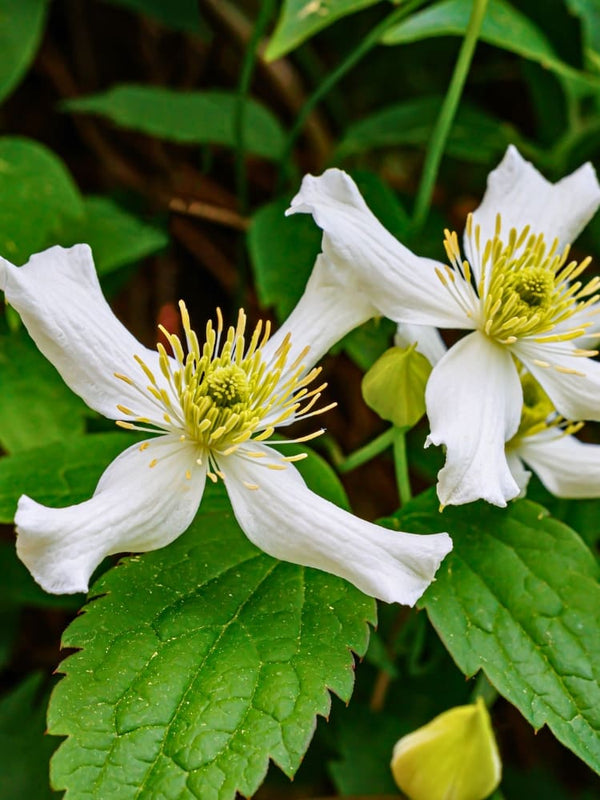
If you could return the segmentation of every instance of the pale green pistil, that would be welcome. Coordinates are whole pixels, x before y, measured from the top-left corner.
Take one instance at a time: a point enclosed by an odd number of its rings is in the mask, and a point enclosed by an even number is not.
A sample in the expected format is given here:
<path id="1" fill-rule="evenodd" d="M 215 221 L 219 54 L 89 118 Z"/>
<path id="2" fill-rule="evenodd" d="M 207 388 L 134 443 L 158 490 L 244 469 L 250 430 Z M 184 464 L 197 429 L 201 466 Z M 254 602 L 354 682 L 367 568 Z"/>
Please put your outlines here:
<path id="1" fill-rule="evenodd" d="M 221 408 L 228 408 L 232 409 L 239 405 L 247 403 L 250 393 L 250 389 L 247 376 L 243 369 L 235 365 L 230 365 L 215 368 L 206 375 L 206 395 L 212 399 L 215 404 Z"/>

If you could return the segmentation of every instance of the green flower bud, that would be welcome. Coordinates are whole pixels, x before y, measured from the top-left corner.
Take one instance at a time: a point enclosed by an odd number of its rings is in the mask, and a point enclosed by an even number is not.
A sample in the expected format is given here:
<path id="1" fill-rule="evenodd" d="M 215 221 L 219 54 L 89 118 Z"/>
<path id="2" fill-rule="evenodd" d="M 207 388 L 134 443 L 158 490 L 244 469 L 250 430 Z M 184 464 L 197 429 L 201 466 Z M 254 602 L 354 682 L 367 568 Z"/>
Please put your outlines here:
<path id="1" fill-rule="evenodd" d="M 400 739 L 395 746 L 391 764 L 393 776 L 399 788 L 412 800 L 484 800 L 498 787 L 501 777 L 501 763 L 488 712 L 482 699 L 478 698 L 475 704 L 456 707 L 439 715 L 426 725 Z"/>
<path id="2" fill-rule="evenodd" d="M 362 391 L 365 402 L 371 408 L 382 418 L 391 422 L 398 428 L 412 428 L 425 413 L 425 387 L 432 368 L 428 360 L 421 354 L 416 352 L 416 344 L 407 348 L 393 347 L 387 350 L 375 363 L 365 375 L 362 382 Z"/>

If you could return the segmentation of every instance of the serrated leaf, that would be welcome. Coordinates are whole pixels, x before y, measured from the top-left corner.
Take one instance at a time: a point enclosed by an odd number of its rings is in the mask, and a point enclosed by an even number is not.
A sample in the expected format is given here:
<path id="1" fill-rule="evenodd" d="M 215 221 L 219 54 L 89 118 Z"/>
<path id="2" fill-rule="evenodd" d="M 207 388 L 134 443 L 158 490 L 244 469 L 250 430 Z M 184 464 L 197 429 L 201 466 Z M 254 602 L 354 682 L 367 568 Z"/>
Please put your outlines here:
<path id="1" fill-rule="evenodd" d="M 285 0 L 275 29 L 264 54 L 268 60 L 274 60 L 285 55 L 321 30 L 329 26 L 339 19 L 380 2 L 380 0 Z"/>
<path id="2" fill-rule="evenodd" d="M 31 140 L 18 137 L 2 137 L 0 141 L 0 202 L 2 209 L 0 220 L 0 254 L 17 265 L 24 263 L 30 255 L 43 249 L 53 242 L 53 235 L 65 221 L 74 221 L 83 215 L 84 211 L 82 199 L 69 173 L 61 160 L 47 148 Z"/>
<path id="3" fill-rule="evenodd" d="M 236 524 L 223 491 L 215 487 L 189 531 L 166 549 L 125 560 L 93 586 L 94 600 L 66 631 L 63 645 L 82 649 L 62 663 L 66 675 L 52 695 L 48 727 L 53 734 L 68 736 L 52 761 L 53 786 L 68 789 L 64 799 L 151 797 L 211 800 L 232 800 L 237 791 L 250 797 L 262 781 L 271 758 L 290 776 L 294 774 L 313 734 L 316 714 L 327 715 L 330 705 L 329 689 L 347 701 L 353 688 L 353 660 L 350 650 L 364 654 L 368 640 L 367 621 L 374 621 L 374 603 L 348 584 L 327 574 L 271 559 L 252 546 Z"/>
<path id="4" fill-rule="evenodd" d="M 335 159 L 341 160 L 349 156 L 376 148 L 412 145 L 419 146 L 428 142 L 442 102 L 442 96 L 416 98 L 386 107 L 349 126 L 336 150 Z M 458 110 L 447 141 L 446 152 L 453 157 L 470 162 L 489 164 L 502 154 L 509 144 L 518 144 L 521 138 L 513 126 L 482 111 L 474 106 L 463 103 Z"/>
<path id="5" fill-rule="evenodd" d="M 27 494 L 43 504 L 60 507 L 83 501 L 91 496 L 102 472 L 115 457 L 139 438 L 125 433 L 107 433 L 86 435 L 62 442 L 28 450 L 0 459 L 0 522 L 9 523 L 13 521 L 18 499 L 21 494 Z"/>
<path id="6" fill-rule="evenodd" d="M 19 800 L 27 798 L 42 800 L 58 797 L 49 787 L 48 764 L 51 753 L 56 745 L 56 741 L 44 735 L 45 725 L 45 693 L 41 693 L 42 675 L 33 673 L 8 694 L 0 699 L 0 797 L 10 800 Z"/>
<path id="7" fill-rule="evenodd" d="M 236 93 L 219 91 L 202 92 L 196 91 L 179 91 L 163 88 L 130 84 L 116 86 L 105 93 L 74 99 L 64 103 L 64 108 L 71 112 L 100 114 L 112 120 L 115 124 L 160 138 L 181 143 L 198 144 L 216 144 L 235 147 L 237 143 L 235 129 L 238 100 Z M 245 111 L 245 146 L 247 151 L 270 159 L 277 159 L 283 147 L 284 137 L 280 123 L 270 111 L 251 98 L 247 103 Z"/>
<path id="8" fill-rule="evenodd" d="M 84 217 L 74 225 L 69 226 L 61 237 L 61 245 L 68 246 L 81 242 L 89 244 L 92 249 L 96 267 L 99 275 L 105 275 L 123 266 L 140 260 L 167 246 L 169 240 L 165 232 L 142 221 L 123 209 L 108 198 L 99 196 L 86 196 L 84 200 Z"/>
<path id="9" fill-rule="evenodd" d="M 0 336 L 0 444 L 6 451 L 13 453 L 53 442 L 63 441 L 82 434 L 85 426 L 85 417 L 90 414 L 86 405 L 66 386 L 57 372 L 39 351 L 25 330 L 23 328 L 5 335 Z"/>
<path id="10" fill-rule="evenodd" d="M 436 511 L 437 497 L 430 491 L 398 513 L 395 524 L 420 532 L 438 530 L 441 522 L 453 537 L 454 549 L 436 574 L 436 579 L 420 601 L 460 669 L 469 676 L 482 669 L 499 692 L 515 705 L 535 729 L 548 725 L 558 739 L 596 770 L 600 771 L 600 605 L 599 565 L 576 532 L 548 516 L 544 508 L 524 499 L 503 510 L 481 503 L 446 509 L 441 517 Z"/>
<path id="11" fill-rule="evenodd" d="M 562 76 L 596 89 L 600 88 L 600 79 L 593 74 L 581 72 L 560 59 L 544 34 L 530 19 L 505 0 L 490 0 L 480 31 L 480 40 L 534 61 Z M 451 35 L 464 36 L 472 9 L 472 0 L 445 0 L 433 5 L 388 29 L 382 39 L 383 44 L 396 45 L 419 41 L 426 38 Z"/>
<path id="12" fill-rule="evenodd" d="M 4 100 L 16 86 L 25 74 L 36 53 L 44 28 L 47 4 L 47 0 L 23 0 L 17 3 L 12 0 L 0 0 L 0 101 Z"/>

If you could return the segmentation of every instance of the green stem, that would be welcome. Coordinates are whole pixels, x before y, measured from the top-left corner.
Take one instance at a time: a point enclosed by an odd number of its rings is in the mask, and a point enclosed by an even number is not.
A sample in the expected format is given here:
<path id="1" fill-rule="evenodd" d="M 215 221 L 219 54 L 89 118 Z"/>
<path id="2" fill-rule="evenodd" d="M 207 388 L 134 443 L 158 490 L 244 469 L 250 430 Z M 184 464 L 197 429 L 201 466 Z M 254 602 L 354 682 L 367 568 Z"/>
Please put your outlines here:
<path id="1" fill-rule="evenodd" d="M 279 166 L 278 188 L 280 191 L 287 176 L 287 165 L 294 145 L 303 128 L 307 118 L 319 101 L 375 46 L 379 43 L 384 33 L 391 27 L 409 15 L 423 4 L 426 0 L 411 0 L 398 9 L 394 11 L 377 25 L 362 39 L 358 45 L 323 81 L 308 98 L 298 113 L 296 120 L 288 135 L 283 148 Z"/>
<path id="2" fill-rule="evenodd" d="M 406 448 L 406 434 L 407 428 L 401 428 L 393 427 L 393 445 L 395 472 L 398 491 L 400 499 L 400 505 L 402 506 L 409 502 L 412 496 L 408 467 Z"/>
<path id="3" fill-rule="evenodd" d="M 340 473 L 348 472 L 371 460 L 385 450 L 393 443 L 394 435 L 394 429 L 390 428 L 367 444 L 349 455 L 338 467 Z"/>
<path id="4" fill-rule="evenodd" d="M 490 709 L 500 694 L 490 682 L 484 672 L 482 671 L 478 674 L 471 698 L 473 702 L 479 697 L 483 699 L 485 706 Z"/>
<path id="5" fill-rule="evenodd" d="M 236 152 L 235 168 L 238 205 L 239 212 L 243 215 L 247 214 L 249 205 L 246 166 L 245 132 L 247 103 L 253 74 L 256 63 L 258 45 L 265 32 L 273 11 L 273 0 L 263 0 L 259 5 L 259 12 L 243 60 L 237 94 L 237 100 L 233 122 Z"/>
<path id="6" fill-rule="evenodd" d="M 443 103 L 428 145 L 421 180 L 416 198 L 412 224 L 413 230 L 417 231 L 421 229 L 427 217 L 435 183 L 448 135 L 459 104 L 485 14 L 488 0 L 473 0 L 472 12 L 447 93 Z"/>

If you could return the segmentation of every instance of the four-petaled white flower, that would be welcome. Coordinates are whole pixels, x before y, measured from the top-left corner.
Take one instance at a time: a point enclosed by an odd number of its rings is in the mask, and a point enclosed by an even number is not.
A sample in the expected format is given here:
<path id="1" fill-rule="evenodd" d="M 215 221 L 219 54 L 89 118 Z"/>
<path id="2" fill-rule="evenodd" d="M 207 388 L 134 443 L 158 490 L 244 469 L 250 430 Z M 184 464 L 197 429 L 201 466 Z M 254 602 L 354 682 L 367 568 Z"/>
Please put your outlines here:
<path id="1" fill-rule="evenodd" d="M 564 420 L 557 412 L 548 396 L 530 373 L 521 372 L 520 377 L 523 394 L 523 404 L 519 426 L 516 433 L 505 445 L 506 458 L 513 477 L 520 491 L 519 496 L 525 496 L 531 475 L 528 466 L 535 472 L 545 487 L 555 496 L 563 498 L 600 498 L 600 445 L 582 442 L 573 435 L 582 429 L 584 423 Z M 447 349 L 436 328 L 399 323 L 394 343 L 401 347 L 416 345 L 416 350 L 426 357 L 433 366 L 443 357 Z"/>
<path id="2" fill-rule="evenodd" d="M 349 175 L 332 168 L 319 177 L 306 176 L 287 213 L 311 213 L 323 232 L 320 283 L 338 287 L 339 303 L 355 307 L 357 319 L 367 298 L 381 314 L 397 322 L 472 331 L 449 349 L 434 367 L 426 389 L 426 404 L 431 430 L 427 443 L 446 445 L 446 462 L 438 477 L 438 495 L 443 505 L 464 503 L 480 498 L 501 506 L 521 492 L 505 456 L 505 445 L 518 431 L 523 400 L 519 374 L 519 361 L 540 383 L 560 415 L 569 420 L 600 420 L 600 363 L 591 359 L 597 352 L 581 348 L 581 337 L 588 333 L 600 308 L 596 294 L 600 280 L 594 277 L 585 287 L 578 279 L 590 260 L 577 263 L 568 259 L 569 245 L 593 215 L 600 203 L 600 187 L 590 163 L 555 184 L 548 183 L 511 145 L 499 166 L 489 175 L 487 190 L 479 208 L 469 217 L 464 237 L 465 260 L 461 256 L 456 234 L 446 231 L 445 246 L 450 265 L 416 256 L 392 236 L 373 215 Z M 338 338 L 333 308 L 321 321 L 332 341 Z M 299 320 L 313 302 L 308 288 L 294 314 Z"/>
<path id="3" fill-rule="evenodd" d="M 68 250 L 55 247 L 34 256 L 21 269 L 0 258 L 0 286 L 44 355 L 55 365 L 67 384 L 95 410 L 127 427 L 160 434 L 126 450 L 106 469 L 91 500 L 64 509 L 48 508 L 23 495 L 16 514 L 17 552 L 35 578 L 48 592 L 84 592 L 94 569 L 106 555 L 127 551 L 147 551 L 167 545 L 189 526 L 200 504 L 207 478 L 224 481 L 237 520 L 249 539 L 272 556 L 340 575 L 371 596 L 412 605 L 431 582 L 440 563 L 452 546 L 448 534 L 419 535 L 389 531 L 358 518 L 309 491 L 292 461 L 265 443 L 277 427 L 313 415 L 322 387 L 309 387 L 320 370 L 311 368 L 319 354 L 297 344 L 301 333 L 292 323 L 269 341 L 269 327 L 259 325 L 248 339 L 245 334 L 245 318 L 241 311 L 236 325 L 224 333 L 220 314 L 216 329 L 208 322 L 204 344 L 191 329 L 185 305 L 181 306 L 187 353 L 176 336 L 167 334 L 174 357 L 159 344 L 156 351 L 146 349 L 119 323 L 102 295 L 88 246 L 80 244 Z M 356 307 L 343 325 L 354 326 Z M 358 316 L 371 314 L 367 303 Z"/>

